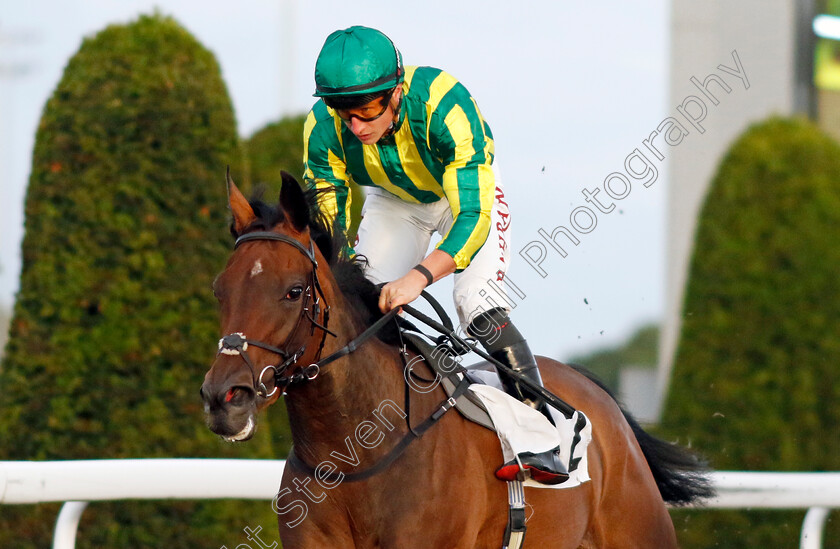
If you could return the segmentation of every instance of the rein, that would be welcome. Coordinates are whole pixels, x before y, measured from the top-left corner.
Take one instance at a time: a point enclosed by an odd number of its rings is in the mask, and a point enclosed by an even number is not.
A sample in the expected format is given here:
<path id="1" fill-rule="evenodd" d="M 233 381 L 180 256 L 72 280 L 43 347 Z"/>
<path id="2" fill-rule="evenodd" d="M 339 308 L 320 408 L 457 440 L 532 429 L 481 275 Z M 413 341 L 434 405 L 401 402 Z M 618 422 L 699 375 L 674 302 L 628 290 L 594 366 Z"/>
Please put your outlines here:
<path id="1" fill-rule="evenodd" d="M 267 231 L 258 231 L 238 236 L 233 249 L 246 242 L 261 240 L 278 241 L 291 245 L 306 256 L 312 264 L 310 283 L 305 292 L 306 297 L 303 308 L 296 324 L 283 346 L 279 347 L 248 339 L 241 333 L 233 333 L 223 337 L 219 342 L 219 353 L 241 356 L 252 371 L 256 393 L 263 398 L 270 398 L 282 385 L 284 389 L 293 384 L 311 381 L 317 378 L 322 367 L 353 352 L 398 315 L 400 308 L 392 309 L 342 348 L 319 360 L 327 335 L 337 336 L 328 329 L 329 309 L 317 275 L 318 264 L 315 256 L 314 245 L 310 238 L 309 249 L 298 241 L 283 234 Z M 444 335 L 444 343 L 450 345 L 458 355 L 470 350 L 513 377 L 544 398 L 569 419 L 576 410 L 552 393 L 492 357 L 455 333 L 452 323 L 439 303 L 424 290 L 421 295 L 427 300 L 444 323 L 439 323 L 408 305 L 400 306 L 406 313 Z M 410 426 L 410 416 L 405 417 L 409 431 L 379 462 L 364 470 L 350 473 L 319 473 L 324 480 L 353 482 L 363 480 L 379 473 L 393 463 L 413 441 L 421 436 L 455 406 L 457 398 L 466 392 L 470 382 L 465 376 L 458 385 L 452 396 L 443 401 L 433 414 L 416 427 Z M 294 366 L 305 351 L 305 343 L 292 353 L 287 350 L 305 317 L 311 322 L 311 336 L 318 327 L 323 333 L 315 362 L 290 375 L 284 375 L 290 366 Z M 265 366 L 257 378 L 255 366 L 246 352 L 249 345 L 261 348 L 281 356 L 284 360 L 282 364 Z M 298 457 L 292 449 L 288 458 L 290 462 L 310 475 L 315 474 L 315 469 Z M 274 370 L 274 387 L 270 394 L 261 379 L 268 369 Z M 320 303 L 324 300 L 323 325 L 317 319 L 321 312 Z M 406 385 L 406 402 L 410 402 L 408 389 Z M 314 301 L 309 309 L 314 287 Z"/>
<path id="2" fill-rule="evenodd" d="M 504 371 L 508 375 L 538 394 L 565 416 L 567 419 L 571 419 L 576 409 L 543 387 L 522 374 L 496 359 L 469 341 L 458 336 L 454 331 L 408 305 L 402 305 L 403 311 L 432 328 L 440 332 L 454 344 L 473 352 L 480 357 L 489 362 L 498 370 Z"/>

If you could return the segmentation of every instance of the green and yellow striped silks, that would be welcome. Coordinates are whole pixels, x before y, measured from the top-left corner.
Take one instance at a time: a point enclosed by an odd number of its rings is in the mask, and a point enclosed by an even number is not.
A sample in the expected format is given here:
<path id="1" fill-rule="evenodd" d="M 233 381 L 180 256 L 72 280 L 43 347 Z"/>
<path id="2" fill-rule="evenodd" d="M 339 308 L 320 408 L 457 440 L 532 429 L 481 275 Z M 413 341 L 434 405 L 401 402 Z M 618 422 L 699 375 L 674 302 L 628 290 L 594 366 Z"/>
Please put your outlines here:
<path id="1" fill-rule="evenodd" d="M 380 187 L 405 201 L 415 203 L 432 203 L 444 198 L 448 200 L 455 222 L 437 247 L 453 257 L 458 271 L 463 270 L 485 242 L 490 228 L 490 213 L 494 198 L 495 182 L 493 171 L 494 144 L 491 132 L 468 90 L 448 73 L 435 68 L 407 66 L 399 121 L 395 134 L 373 145 L 362 145 L 336 114 L 320 100 L 308 115 L 304 128 L 304 178 L 309 186 L 333 188 L 335 192 L 326 194 L 321 206 L 324 212 L 346 229 L 349 222 L 350 203 L 349 182 L 354 180 L 358 185 Z"/>

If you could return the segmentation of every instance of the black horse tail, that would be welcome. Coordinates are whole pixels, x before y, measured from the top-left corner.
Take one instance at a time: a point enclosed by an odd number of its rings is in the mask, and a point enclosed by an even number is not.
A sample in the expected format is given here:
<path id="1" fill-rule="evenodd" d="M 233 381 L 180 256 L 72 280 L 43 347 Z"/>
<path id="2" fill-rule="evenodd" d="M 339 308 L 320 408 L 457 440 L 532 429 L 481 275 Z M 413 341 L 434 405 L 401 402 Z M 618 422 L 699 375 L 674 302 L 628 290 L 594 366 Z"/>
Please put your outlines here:
<path id="1" fill-rule="evenodd" d="M 713 497 L 715 492 L 708 474 L 710 470 L 705 460 L 696 454 L 679 445 L 661 440 L 644 431 L 630 413 L 625 410 L 611 390 L 591 372 L 578 365 L 570 365 L 605 391 L 619 406 L 626 420 L 630 426 L 644 454 L 663 500 L 671 505 L 682 506 L 697 502 Z"/>

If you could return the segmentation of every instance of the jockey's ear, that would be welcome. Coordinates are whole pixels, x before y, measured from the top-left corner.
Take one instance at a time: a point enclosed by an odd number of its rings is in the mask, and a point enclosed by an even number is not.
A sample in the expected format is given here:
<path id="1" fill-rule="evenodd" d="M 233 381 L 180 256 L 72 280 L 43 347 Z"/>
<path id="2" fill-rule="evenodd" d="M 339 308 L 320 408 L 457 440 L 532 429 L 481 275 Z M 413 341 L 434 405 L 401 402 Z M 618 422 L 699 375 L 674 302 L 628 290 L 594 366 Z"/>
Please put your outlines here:
<path id="1" fill-rule="evenodd" d="M 391 97 L 391 103 L 395 105 L 399 104 L 399 99 L 401 98 L 402 94 L 402 88 L 401 86 L 397 86 L 393 93 Z"/>
<path id="2" fill-rule="evenodd" d="M 287 215 L 293 226 L 298 232 L 302 232 L 310 223 L 309 205 L 303 191 L 294 176 L 284 171 L 282 173 L 282 185 L 280 193 L 280 205 Z"/>
<path id="3" fill-rule="evenodd" d="M 239 235 L 248 226 L 256 220 L 256 216 L 248 201 L 235 184 L 230 176 L 230 169 L 228 166 L 226 174 L 226 179 L 228 192 L 229 206 L 233 215 L 233 227 L 236 234 Z"/>

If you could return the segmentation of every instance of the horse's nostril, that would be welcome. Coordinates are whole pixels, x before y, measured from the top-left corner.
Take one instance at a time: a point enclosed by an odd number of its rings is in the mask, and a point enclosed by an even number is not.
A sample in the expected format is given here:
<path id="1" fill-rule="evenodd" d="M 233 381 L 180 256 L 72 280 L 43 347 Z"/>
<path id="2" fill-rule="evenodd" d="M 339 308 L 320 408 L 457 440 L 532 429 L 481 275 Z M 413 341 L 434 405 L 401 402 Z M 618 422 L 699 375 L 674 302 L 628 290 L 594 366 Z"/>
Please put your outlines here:
<path id="1" fill-rule="evenodd" d="M 235 407 L 247 406 L 250 405 L 254 397 L 254 392 L 251 388 L 240 386 L 235 386 L 228 389 L 223 398 L 224 404 Z"/>

